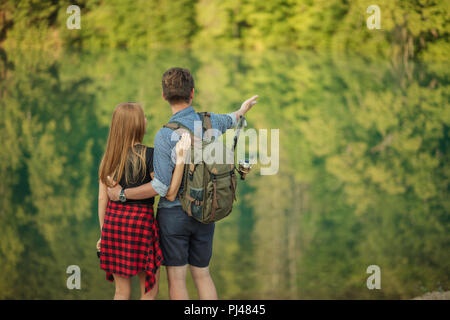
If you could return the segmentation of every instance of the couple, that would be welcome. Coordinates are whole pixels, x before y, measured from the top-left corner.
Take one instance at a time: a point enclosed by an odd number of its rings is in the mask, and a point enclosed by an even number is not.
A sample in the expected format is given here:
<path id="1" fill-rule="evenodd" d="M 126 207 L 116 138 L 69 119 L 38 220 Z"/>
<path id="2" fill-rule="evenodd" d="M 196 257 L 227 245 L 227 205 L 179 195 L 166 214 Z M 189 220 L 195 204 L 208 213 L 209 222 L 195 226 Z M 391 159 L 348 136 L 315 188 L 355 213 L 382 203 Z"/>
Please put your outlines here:
<path id="1" fill-rule="evenodd" d="M 97 244 L 97 248 L 100 252 L 100 266 L 105 271 L 107 280 L 115 282 L 115 299 L 129 299 L 131 291 L 131 276 L 138 275 L 141 289 L 141 299 L 155 299 L 158 293 L 159 265 L 166 265 L 170 299 L 189 299 L 186 284 L 187 265 L 189 265 L 200 299 L 217 299 L 217 293 L 208 268 L 212 253 L 214 223 L 202 224 L 184 212 L 178 198 L 178 191 L 182 182 L 184 166 L 191 144 L 191 137 L 186 132 L 180 136 L 169 128 L 160 128 L 155 137 L 154 148 L 142 145 L 147 123 L 142 107 L 136 103 L 121 103 L 114 109 L 106 150 L 99 167 L 99 197 L 98 210 L 101 232 L 101 237 Z M 194 96 L 194 80 L 189 70 L 180 68 L 171 68 L 164 73 L 162 79 L 162 96 L 170 105 L 173 115 L 169 121 L 177 121 L 194 132 L 194 122 L 201 119 L 191 106 Z M 244 102 L 239 110 L 229 114 L 210 114 L 213 131 L 216 136 L 235 126 L 238 119 L 246 113 L 256 103 L 257 95 Z M 158 206 L 158 214 L 155 222 L 153 209 L 154 199 L 157 194 L 161 196 Z"/>

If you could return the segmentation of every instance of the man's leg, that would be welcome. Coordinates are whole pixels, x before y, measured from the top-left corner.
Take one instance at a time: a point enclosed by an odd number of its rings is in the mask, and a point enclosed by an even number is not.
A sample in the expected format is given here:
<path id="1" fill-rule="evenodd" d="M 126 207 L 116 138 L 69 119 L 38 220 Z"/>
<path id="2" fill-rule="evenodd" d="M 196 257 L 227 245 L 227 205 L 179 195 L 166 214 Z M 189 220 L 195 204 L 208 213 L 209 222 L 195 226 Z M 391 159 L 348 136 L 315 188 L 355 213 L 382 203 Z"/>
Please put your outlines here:
<path id="1" fill-rule="evenodd" d="M 217 300 L 218 298 L 215 286 L 213 281 L 209 272 L 209 267 L 205 267 L 201 268 L 197 267 L 191 265 L 190 268 L 191 274 L 195 283 L 198 293 L 200 300 Z"/>
<path id="2" fill-rule="evenodd" d="M 189 240 L 190 231 L 188 222 L 190 218 L 187 214 L 183 212 L 182 208 L 177 206 L 172 208 L 159 208 L 157 218 L 160 229 L 160 243 L 162 251 L 167 272 L 169 289 L 169 295 L 170 299 L 189 299 L 186 284 L 186 278 L 188 258 Z"/>
<path id="3" fill-rule="evenodd" d="M 188 300 L 189 298 L 187 289 L 186 285 L 186 281 L 187 265 L 182 266 L 168 266 L 166 267 L 168 279 L 169 291 L 169 296 L 171 300 Z"/>
<path id="4" fill-rule="evenodd" d="M 214 300 L 218 299 L 215 286 L 209 271 L 209 265 L 212 255 L 214 228 L 215 230 L 215 224 L 203 224 L 195 220 L 191 219 L 192 227 L 194 231 L 191 235 L 189 243 L 189 253 L 188 262 L 190 266 L 191 273 L 195 283 L 199 297 L 199 299 L 205 300 L 209 299 Z"/>

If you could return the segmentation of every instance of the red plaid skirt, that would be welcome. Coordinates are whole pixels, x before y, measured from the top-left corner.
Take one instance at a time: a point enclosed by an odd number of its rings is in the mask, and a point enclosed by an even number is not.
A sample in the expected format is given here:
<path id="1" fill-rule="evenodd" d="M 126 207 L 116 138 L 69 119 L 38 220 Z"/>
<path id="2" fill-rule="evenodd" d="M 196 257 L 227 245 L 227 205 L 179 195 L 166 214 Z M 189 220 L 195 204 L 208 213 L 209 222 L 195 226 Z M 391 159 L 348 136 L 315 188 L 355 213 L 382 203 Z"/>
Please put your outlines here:
<path id="1" fill-rule="evenodd" d="M 155 285 L 155 275 L 162 262 L 163 258 L 159 243 L 159 229 L 156 221 L 153 215 L 153 208 L 151 205 L 139 204 L 120 203 L 109 201 L 105 214 L 104 223 L 102 228 L 100 262 L 101 269 L 106 270 L 106 279 L 110 281 L 114 281 L 113 274 L 128 277 L 133 276 L 140 272 L 146 272 L 145 292 L 148 292 Z"/>

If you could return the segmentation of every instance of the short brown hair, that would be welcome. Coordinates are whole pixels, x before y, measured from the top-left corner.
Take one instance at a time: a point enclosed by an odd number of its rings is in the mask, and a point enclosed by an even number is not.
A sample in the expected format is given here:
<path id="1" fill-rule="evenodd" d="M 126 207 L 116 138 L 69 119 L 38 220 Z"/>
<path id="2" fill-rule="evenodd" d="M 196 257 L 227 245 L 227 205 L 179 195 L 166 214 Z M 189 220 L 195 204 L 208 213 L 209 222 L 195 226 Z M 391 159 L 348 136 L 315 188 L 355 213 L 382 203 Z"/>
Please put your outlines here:
<path id="1" fill-rule="evenodd" d="M 163 94 L 167 101 L 172 104 L 179 102 L 190 102 L 190 95 L 194 86 L 194 80 L 189 70 L 177 67 L 168 69 L 163 75 L 162 78 L 162 86 Z"/>

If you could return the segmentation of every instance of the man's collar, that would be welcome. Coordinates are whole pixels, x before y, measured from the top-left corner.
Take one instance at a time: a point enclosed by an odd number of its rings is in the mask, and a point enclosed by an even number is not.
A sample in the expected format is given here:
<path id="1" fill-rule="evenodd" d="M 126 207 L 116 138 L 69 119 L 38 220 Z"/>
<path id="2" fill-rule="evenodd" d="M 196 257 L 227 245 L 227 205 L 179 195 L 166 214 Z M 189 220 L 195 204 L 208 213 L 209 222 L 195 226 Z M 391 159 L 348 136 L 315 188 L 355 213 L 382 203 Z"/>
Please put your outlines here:
<path id="1" fill-rule="evenodd" d="M 192 105 L 184 109 L 177 112 L 178 113 L 173 114 L 170 120 L 173 120 L 177 118 L 182 117 L 190 113 L 195 112 L 192 106 Z"/>

